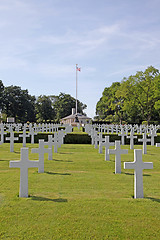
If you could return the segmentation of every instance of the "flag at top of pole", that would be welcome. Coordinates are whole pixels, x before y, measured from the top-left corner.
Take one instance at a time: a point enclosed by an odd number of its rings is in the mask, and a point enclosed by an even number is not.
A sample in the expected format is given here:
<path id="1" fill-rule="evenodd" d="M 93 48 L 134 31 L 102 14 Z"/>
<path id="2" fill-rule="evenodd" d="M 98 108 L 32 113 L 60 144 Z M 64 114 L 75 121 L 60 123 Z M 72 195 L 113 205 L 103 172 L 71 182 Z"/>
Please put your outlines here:
<path id="1" fill-rule="evenodd" d="M 81 67 L 80 69 L 76 64 L 76 69 L 77 71 L 81 71 Z"/>

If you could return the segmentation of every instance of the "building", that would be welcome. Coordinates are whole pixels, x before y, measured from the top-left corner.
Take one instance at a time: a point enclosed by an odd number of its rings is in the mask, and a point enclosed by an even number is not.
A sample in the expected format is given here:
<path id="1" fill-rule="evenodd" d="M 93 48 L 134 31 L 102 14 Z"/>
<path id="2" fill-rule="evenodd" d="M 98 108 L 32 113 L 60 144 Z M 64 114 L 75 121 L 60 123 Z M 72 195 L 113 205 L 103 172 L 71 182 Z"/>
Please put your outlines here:
<path id="1" fill-rule="evenodd" d="M 61 123 L 66 124 L 75 125 L 78 123 L 76 122 L 75 121 L 76 117 L 78 117 L 79 122 L 81 125 L 84 124 L 91 123 L 92 119 L 91 118 L 86 116 L 79 113 L 76 114 L 75 112 L 75 108 L 72 108 L 72 114 L 61 119 Z"/>

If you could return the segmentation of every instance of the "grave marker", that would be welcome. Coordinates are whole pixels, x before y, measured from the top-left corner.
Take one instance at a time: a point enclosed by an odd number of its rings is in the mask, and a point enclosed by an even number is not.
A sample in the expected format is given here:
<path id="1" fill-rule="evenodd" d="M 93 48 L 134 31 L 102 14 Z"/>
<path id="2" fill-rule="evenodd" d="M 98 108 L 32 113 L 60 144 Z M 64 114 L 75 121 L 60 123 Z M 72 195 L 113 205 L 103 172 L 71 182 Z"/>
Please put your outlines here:
<path id="1" fill-rule="evenodd" d="M 31 144 L 34 144 L 34 136 L 38 134 L 34 131 L 34 128 L 31 128 L 29 134 L 30 136 L 31 134 Z"/>
<path id="2" fill-rule="evenodd" d="M 139 150 L 134 150 L 134 162 L 125 162 L 124 165 L 124 169 L 134 169 L 134 198 L 143 198 L 143 169 L 153 169 L 153 163 L 151 162 L 143 162 L 142 159 L 142 150 L 137 149 Z"/>
<path id="3" fill-rule="evenodd" d="M 1 143 L 4 143 L 4 135 L 8 134 L 4 131 L 4 126 L 1 126 L 1 132 L 0 130 L 1 139 Z"/>
<path id="4" fill-rule="evenodd" d="M 40 139 L 39 142 L 39 148 L 32 148 L 31 151 L 33 153 L 38 153 L 39 155 L 39 163 L 38 172 L 40 173 L 44 173 L 44 154 L 46 153 L 51 154 L 52 149 L 50 148 L 45 148 L 44 140 Z"/>
<path id="5" fill-rule="evenodd" d="M 109 142 L 109 136 L 105 136 L 105 143 L 104 141 L 103 145 L 105 148 L 105 161 L 109 161 L 109 153 L 108 150 L 109 152 L 109 147 L 112 146 L 114 146 L 114 143 L 113 142 Z"/>
<path id="6" fill-rule="evenodd" d="M 124 137 L 127 136 L 127 132 L 126 134 L 124 130 L 122 127 L 121 133 L 117 135 L 120 136 L 121 136 L 121 144 L 124 145 L 125 145 L 125 141 Z"/>
<path id="7" fill-rule="evenodd" d="M 156 137 L 157 136 L 156 131 L 156 129 L 152 130 L 151 131 L 148 135 L 150 138 L 151 136 L 151 146 L 154 146 L 154 137 Z"/>
<path id="8" fill-rule="evenodd" d="M 151 140 L 152 139 L 147 139 L 147 137 L 146 133 L 147 132 L 143 133 L 143 138 L 142 139 L 138 139 L 139 142 L 143 142 L 143 154 L 147 154 L 147 142 L 150 142 Z"/>
<path id="9" fill-rule="evenodd" d="M 18 137 L 14 137 L 14 132 L 10 132 L 10 137 L 6 137 L 6 140 L 9 141 L 10 141 L 10 152 L 14 152 L 14 141 L 18 141 L 19 138 Z"/>
<path id="10" fill-rule="evenodd" d="M 23 138 L 23 147 L 26 147 L 26 138 L 29 137 L 29 134 L 26 134 L 26 126 L 23 131 L 23 134 L 21 134 L 18 136 Z"/>
<path id="11" fill-rule="evenodd" d="M 38 168 L 39 164 L 39 162 L 37 161 L 30 161 L 28 158 L 28 148 L 21 148 L 21 160 L 19 161 L 10 161 L 9 166 L 9 167 L 14 168 L 20 168 L 20 186 L 19 197 L 22 197 L 27 198 L 28 196 L 28 168 L 34 168 L 34 167 Z"/>
<path id="12" fill-rule="evenodd" d="M 130 136 L 127 136 L 127 138 L 130 138 L 130 149 L 134 149 L 134 139 L 138 138 L 136 137 L 138 136 L 134 136 L 134 131 L 132 129 L 130 132 Z"/>
<path id="13" fill-rule="evenodd" d="M 48 135 L 48 142 L 44 142 L 44 145 L 48 145 L 48 149 L 49 147 L 52 151 L 52 149 L 54 143 L 53 142 L 52 135 Z M 48 155 L 48 160 L 52 160 L 53 159 L 53 155 L 51 150 Z"/>
<path id="14" fill-rule="evenodd" d="M 111 149 L 107 150 L 109 151 L 109 154 L 115 154 L 115 174 L 120 173 L 121 173 L 121 154 L 128 154 L 128 150 L 124 149 L 121 149 L 120 141 L 115 141 L 115 149 Z"/>

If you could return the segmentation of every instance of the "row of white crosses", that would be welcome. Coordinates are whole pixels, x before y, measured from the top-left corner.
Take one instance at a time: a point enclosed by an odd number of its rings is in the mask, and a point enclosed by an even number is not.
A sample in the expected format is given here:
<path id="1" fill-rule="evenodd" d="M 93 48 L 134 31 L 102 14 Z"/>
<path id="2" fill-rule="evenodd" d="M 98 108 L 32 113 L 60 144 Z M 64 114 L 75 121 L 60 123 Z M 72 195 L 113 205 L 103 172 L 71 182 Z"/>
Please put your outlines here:
<path id="1" fill-rule="evenodd" d="M 63 131 L 64 131 L 67 133 L 72 131 L 72 126 L 68 125 L 69 124 L 64 125 L 58 124 L 31 124 L 31 122 L 28 126 L 28 124 L 21 125 L 23 124 L 5 124 L 1 123 L 0 126 L 0 132 L 1 140 L 0 142 L 1 144 L 4 143 L 4 135 L 8 132 L 10 133 L 14 131 L 19 133 L 19 132 L 23 130 L 23 134 L 19 134 L 21 135 L 18 137 L 23 137 L 23 147 L 27 146 L 26 145 L 26 138 L 31 136 L 31 144 L 34 144 L 34 136 L 38 134 L 36 133 L 43 133 L 44 131 L 49 132 L 57 132 L 61 131 L 60 129 L 63 125 L 64 129 Z M 28 130 L 28 134 L 26 133 Z"/>
<path id="2" fill-rule="evenodd" d="M 25 128 L 26 130 L 30 130 L 28 129 L 33 128 L 40 131 L 41 133 L 43 129 L 43 132 L 49 132 L 47 131 L 51 132 L 58 131 L 59 128 L 63 126 L 64 125 L 58 124 L 43 124 L 45 123 L 40 124 L 39 122 L 39 124 L 33 123 L 35 124 L 29 123 L 30 124 L 25 123 L 25 124 L 18 123 L 10 124 L 6 123 L 1 123 L 0 126 L 1 127 L 2 125 L 8 130 L 6 131 L 10 131 L 14 130 L 18 132 L 23 130 Z"/>
<path id="3" fill-rule="evenodd" d="M 125 162 L 124 165 L 124 169 L 134 169 L 134 198 L 143 198 L 143 169 L 152 169 L 153 167 L 153 163 L 149 162 L 143 162 L 142 159 L 142 150 L 134 150 L 134 162 Z M 99 139 L 100 139 L 99 145 L 99 149 L 100 149 L 99 153 L 102 153 L 102 148 L 104 145 L 105 149 L 105 160 L 109 162 L 109 155 L 111 154 L 115 154 L 115 174 L 120 174 L 121 172 L 121 154 L 128 154 L 128 150 L 124 149 L 121 149 L 120 141 L 115 141 L 115 149 L 109 149 L 110 146 L 114 146 L 114 143 L 110 143 L 109 140 L 109 136 L 105 136 L 105 140 L 103 143 L 102 137 L 102 133 L 98 134 L 100 135 Z M 143 139 L 138 139 L 143 142 L 143 153 L 146 154 L 146 143 L 150 140 L 151 142 L 151 140 L 146 138 L 146 133 L 143 134 Z M 130 139 L 130 149 L 133 149 L 133 143 L 134 135 L 132 130 L 129 137 Z M 96 131 L 91 131 L 88 126 L 86 130 L 90 132 L 91 137 L 93 137 Z M 122 136 L 126 135 L 124 134 L 126 133 L 122 132 Z M 98 139 L 97 135 L 96 137 L 96 141 Z M 151 133 L 152 136 L 155 135 Z"/>
<path id="4" fill-rule="evenodd" d="M 44 173 L 44 154 L 47 153 L 48 153 L 48 160 L 52 160 L 52 146 L 54 146 L 54 152 L 57 152 L 57 148 L 60 147 L 63 142 L 63 140 L 65 133 L 61 131 L 59 135 L 56 133 L 54 133 L 54 138 L 52 138 L 52 135 L 48 135 L 48 142 L 44 142 L 44 140 L 39 140 L 39 148 L 35 148 L 31 149 L 31 152 L 34 153 L 38 153 L 39 155 L 39 161 L 30 161 L 28 155 L 29 155 L 29 151 L 28 148 L 21 148 L 21 157 L 20 161 L 10 161 L 10 165 L 8 165 L 12 168 L 20 168 L 20 184 L 19 197 L 23 197 L 27 198 L 28 196 L 28 168 L 38 168 L 38 173 Z M 45 145 L 48 145 L 48 148 L 45 148 Z M 14 133 L 12 131 L 13 135 L 14 137 Z"/>
<path id="5" fill-rule="evenodd" d="M 101 125 L 95 124 L 94 123 L 93 128 L 98 130 L 98 132 L 103 132 L 108 134 L 110 133 L 114 134 L 113 133 L 119 134 L 117 133 L 121 132 L 122 128 L 126 131 L 134 130 L 134 132 L 136 132 L 140 134 L 144 133 L 144 132 L 148 133 L 152 130 L 156 129 L 157 131 L 160 127 L 160 125 L 146 125 L 148 126 L 144 125 L 138 125 L 136 124 L 132 125 L 130 124 L 126 125 L 126 124 L 124 125 L 104 124 Z"/>
<path id="6" fill-rule="evenodd" d="M 103 139 L 102 137 L 102 133 L 99 133 L 98 135 L 98 130 L 97 132 L 94 128 L 90 128 L 89 130 L 89 125 L 86 129 L 86 130 L 91 137 L 92 143 L 92 145 L 95 145 L 95 148 L 98 148 L 98 141 L 99 143 L 99 153 L 103 152 L 102 151 L 102 143 Z M 146 133 L 147 132 L 143 133 L 143 137 L 142 139 L 138 139 L 138 141 L 143 143 L 143 154 L 147 154 L 147 142 L 151 142 L 151 145 L 154 146 L 154 137 L 157 136 L 156 131 L 157 130 L 151 130 L 151 132 L 148 136 L 152 137 L 150 138 L 152 139 L 148 139 Z M 130 134 L 128 137 L 128 132 L 125 132 L 123 128 L 120 135 L 119 133 L 118 135 L 121 136 L 121 144 L 124 145 L 125 145 L 125 141 L 124 137 L 126 137 L 130 139 L 130 149 L 134 149 L 134 139 L 138 138 L 136 137 L 138 136 L 134 136 L 134 133 L 133 128 L 130 132 Z"/>
<path id="7" fill-rule="evenodd" d="M 14 137 L 13 126 L 11 125 L 8 126 L 8 129 L 10 133 L 10 137 L 7 137 L 6 140 L 9 141 L 10 141 L 10 151 L 13 152 L 14 152 L 14 141 L 18 141 L 18 139 L 21 138 L 23 138 L 23 147 L 26 147 L 26 139 L 30 137 L 31 135 L 31 144 L 34 144 L 34 136 L 37 135 L 37 134 L 34 129 L 35 128 L 30 127 L 29 132 L 27 135 L 26 128 L 27 130 L 27 126 L 26 123 L 23 127 L 23 133 L 19 135 L 19 138 Z M 58 134 L 59 145 L 61 141 L 61 145 L 63 143 L 63 139 L 64 137 L 67 133 L 72 131 L 72 126 L 68 126 L 67 124 L 65 132 L 64 130 L 58 130 L 59 131 L 55 134 Z M 0 127 L 1 131 L 0 130 L 1 139 L 0 144 L 4 143 L 4 134 L 7 134 L 7 132 L 4 132 L 4 127 L 1 123 Z M 19 126 L 18 124 L 18 127 L 22 127 L 21 125 Z M 56 145 L 55 148 L 56 150 Z M 58 125 L 57 128 L 58 129 Z"/>
<path id="8" fill-rule="evenodd" d="M 124 169 L 134 169 L 134 198 L 142 198 L 144 197 L 143 192 L 143 169 L 152 169 L 153 167 L 153 163 L 151 162 L 143 162 L 142 159 L 142 150 L 134 150 L 134 162 L 125 162 L 124 165 Z M 108 154 L 115 154 L 115 174 L 120 174 L 121 172 L 121 154 L 128 154 L 128 150 L 124 149 L 121 149 L 120 141 L 115 141 L 115 149 L 110 149 L 108 150 Z M 108 141 L 108 145 L 109 147 L 109 143 Z M 108 159 L 109 161 L 109 156 Z M 106 161 L 106 158 L 105 159 Z"/>

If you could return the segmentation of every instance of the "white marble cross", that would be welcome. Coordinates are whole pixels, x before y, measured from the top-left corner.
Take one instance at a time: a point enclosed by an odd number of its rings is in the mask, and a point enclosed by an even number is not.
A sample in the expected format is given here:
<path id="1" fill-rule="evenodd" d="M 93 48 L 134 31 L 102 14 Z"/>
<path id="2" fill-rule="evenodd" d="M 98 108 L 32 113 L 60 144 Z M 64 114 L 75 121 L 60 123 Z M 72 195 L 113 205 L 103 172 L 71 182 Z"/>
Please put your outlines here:
<path id="1" fill-rule="evenodd" d="M 153 163 L 151 162 L 143 162 L 142 159 L 142 150 L 139 149 L 137 150 L 138 149 L 134 150 L 134 162 L 125 162 L 124 165 L 124 169 L 134 169 L 134 198 L 143 198 L 143 169 L 153 169 Z"/>
<path id="2" fill-rule="evenodd" d="M 109 136 L 105 136 L 105 142 L 101 143 L 103 144 L 101 145 L 105 147 L 105 161 L 109 161 L 109 152 L 108 151 L 110 146 L 114 146 L 114 143 L 113 142 L 109 142 Z"/>
<path id="3" fill-rule="evenodd" d="M 93 129 L 91 129 L 91 131 L 89 135 L 91 136 L 91 141 L 92 139 L 91 143 L 93 146 L 95 142 L 95 138 L 94 137 L 96 132 L 97 135 L 97 132 Z"/>
<path id="4" fill-rule="evenodd" d="M 98 137 L 99 143 L 99 153 L 102 153 L 102 144 L 104 140 L 102 133 L 103 132 L 99 133 L 99 139 Z"/>
<path id="5" fill-rule="evenodd" d="M 95 131 L 94 138 L 94 148 L 97 149 L 98 147 L 98 133 L 99 132 Z"/>
<path id="6" fill-rule="evenodd" d="M 58 145 L 59 147 L 58 139 L 58 135 L 56 131 L 54 134 L 54 137 L 52 138 L 54 149 L 54 153 L 57 153 L 58 151 Z"/>
<path id="7" fill-rule="evenodd" d="M 34 130 L 34 128 L 30 128 L 29 136 L 30 134 L 31 136 L 31 144 L 34 144 L 34 135 L 38 135 L 37 134 Z"/>
<path id="8" fill-rule="evenodd" d="M 111 134 L 115 133 L 114 132 L 114 125 L 111 125 Z"/>
<path id="9" fill-rule="evenodd" d="M 38 168 L 39 166 L 39 162 L 37 161 L 30 161 L 28 158 L 29 151 L 28 148 L 21 148 L 21 160 L 19 161 L 10 161 L 9 166 L 9 167 L 14 168 L 20 168 L 20 186 L 19 197 L 23 197 L 27 198 L 28 196 L 28 168 L 34 168 L 34 167 Z"/>
<path id="10" fill-rule="evenodd" d="M 134 136 L 134 131 L 132 129 L 130 132 L 130 136 L 127 136 L 127 138 L 130 138 L 130 149 L 134 149 L 134 139 L 138 138 L 136 137 L 138 136 Z"/>
<path id="11" fill-rule="evenodd" d="M 73 127 L 71 125 L 67 125 L 65 129 L 65 132 L 68 133 L 72 132 Z"/>
<path id="12" fill-rule="evenodd" d="M 142 139 L 138 139 L 139 142 L 143 142 L 143 154 L 147 154 L 147 142 L 151 142 L 151 139 L 147 139 L 147 137 L 146 133 L 147 132 L 143 133 L 143 138 Z"/>
<path id="13" fill-rule="evenodd" d="M 14 125 L 10 124 L 9 123 L 7 131 L 9 132 L 13 132 L 13 126 Z"/>
<path id="14" fill-rule="evenodd" d="M 20 129 L 21 131 L 22 124 L 20 123 L 16 125 L 15 130 L 15 131 L 19 133 Z"/>
<path id="15" fill-rule="evenodd" d="M 48 145 L 48 149 L 49 147 L 52 151 L 52 149 L 54 143 L 53 142 L 52 135 L 48 135 L 48 142 L 44 142 L 44 145 Z M 48 155 L 48 160 L 52 160 L 53 159 L 53 155 L 51 150 Z"/>
<path id="16" fill-rule="evenodd" d="M 138 134 L 142 134 L 143 129 L 142 131 L 142 125 L 140 125 L 138 129 L 137 127 L 137 134 L 140 133 Z"/>
<path id="17" fill-rule="evenodd" d="M 120 173 L 121 173 L 121 154 L 128 154 L 128 150 L 124 149 L 121 149 L 120 141 L 115 141 L 115 149 L 111 149 L 107 150 L 109 151 L 109 154 L 115 154 L 115 174 Z"/>
<path id="18" fill-rule="evenodd" d="M 1 126 L 1 132 L 0 130 L 1 139 L 1 143 L 4 143 L 4 135 L 6 135 L 8 133 L 4 131 L 4 126 Z"/>
<path id="19" fill-rule="evenodd" d="M 26 131 L 27 131 L 28 125 L 26 122 L 23 126 L 23 130 Z"/>
<path id="20" fill-rule="evenodd" d="M 26 134 L 26 129 L 24 129 L 23 132 L 23 134 L 21 134 L 18 136 L 23 138 L 23 147 L 26 147 L 26 138 L 29 137 L 29 134 Z"/>
<path id="21" fill-rule="evenodd" d="M 6 140 L 9 141 L 10 141 L 10 152 L 14 152 L 14 141 L 18 141 L 19 138 L 18 137 L 14 137 L 14 132 L 10 132 L 10 137 L 6 137 Z"/>
<path id="22" fill-rule="evenodd" d="M 50 148 L 45 148 L 44 140 L 40 139 L 39 142 L 39 148 L 32 148 L 31 151 L 33 153 L 38 153 L 39 155 L 39 163 L 38 172 L 40 173 L 44 173 L 44 154 L 46 153 L 51 154 L 52 149 Z"/>
<path id="23" fill-rule="evenodd" d="M 92 127 L 92 125 L 88 124 L 86 124 L 85 127 L 85 132 L 89 134 L 90 134 Z"/>
<path id="24" fill-rule="evenodd" d="M 127 136 L 127 132 L 126 134 L 124 130 L 122 127 L 121 133 L 117 135 L 120 136 L 121 136 L 121 144 L 124 145 L 125 145 L 125 142 L 124 137 Z"/>
<path id="25" fill-rule="evenodd" d="M 156 129 L 152 130 L 151 131 L 148 135 L 150 138 L 151 136 L 151 146 L 154 146 L 154 137 L 157 136 L 156 131 Z"/>
<path id="26" fill-rule="evenodd" d="M 116 125 L 116 134 L 118 134 L 119 129 L 119 125 Z"/>
<path id="27" fill-rule="evenodd" d="M 64 143 L 65 132 L 63 130 L 59 130 L 58 133 L 58 144 L 59 142 L 58 147 L 61 147 L 62 143 L 63 145 Z"/>

